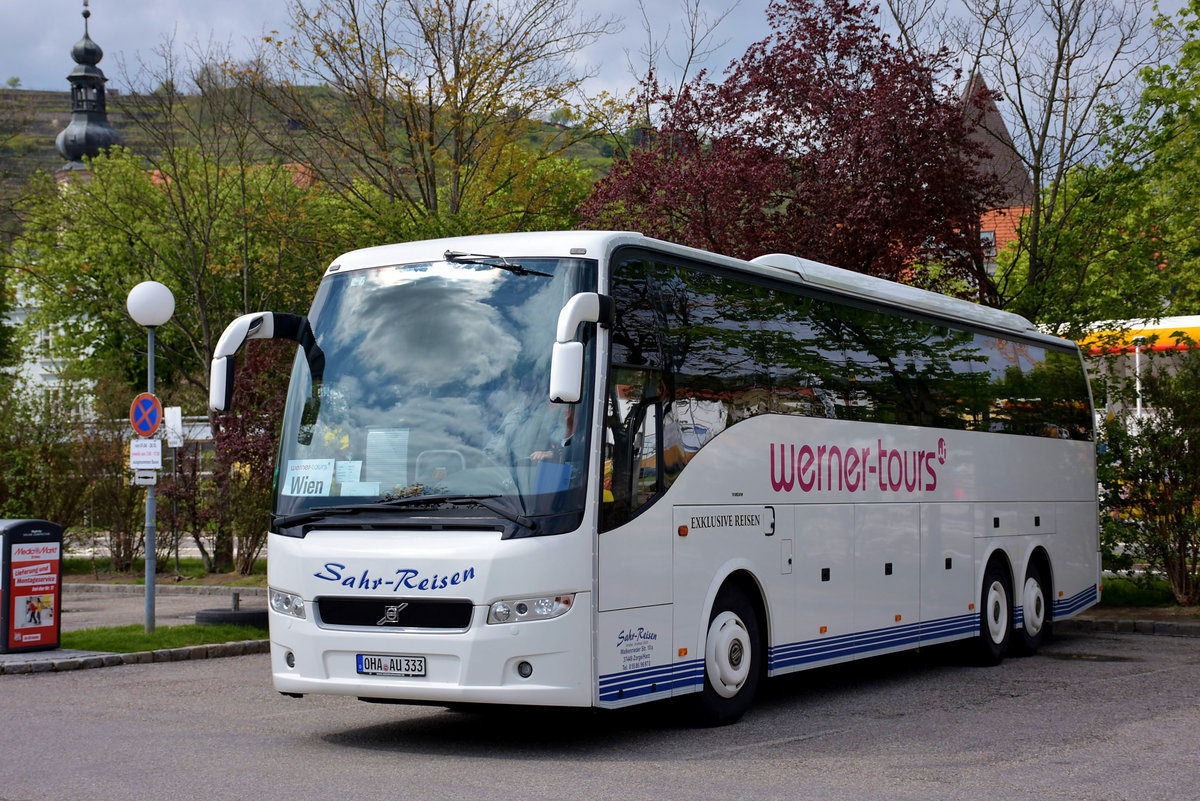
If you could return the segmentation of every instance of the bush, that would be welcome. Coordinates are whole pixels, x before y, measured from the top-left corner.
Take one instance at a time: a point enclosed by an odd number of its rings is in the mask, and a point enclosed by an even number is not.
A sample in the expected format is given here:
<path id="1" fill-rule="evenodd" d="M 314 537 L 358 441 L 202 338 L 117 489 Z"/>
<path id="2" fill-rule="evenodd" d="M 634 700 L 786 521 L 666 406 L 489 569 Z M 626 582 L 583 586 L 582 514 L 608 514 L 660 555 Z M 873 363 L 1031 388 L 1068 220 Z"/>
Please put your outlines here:
<path id="1" fill-rule="evenodd" d="M 1115 390 L 1110 387 L 1110 398 L 1123 396 L 1126 412 L 1111 417 L 1104 425 L 1098 465 L 1102 490 L 1103 538 L 1110 565 L 1117 566 L 1117 557 L 1145 564 L 1150 573 L 1165 576 L 1179 604 L 1200 605 L 1200 350 L 1192 349 L 1167 359 L 1151 359 L 1141 375 L 1142 403 L 1149 410 L 1138 418 L 1128 412 L 1133 406 L 1133 379 Z"/>
<path id="2" fill-rule="evenodd" d="M 1106 577 L 1103 582 L 1102 606 L 1111 607 L 1132 607 L 1171 606 L 1176 603 L 1174 595 L 1169 583 L 1164 580 L 1151 579 L 1143 581 L 1137 581 L 1125 578 Z"/>

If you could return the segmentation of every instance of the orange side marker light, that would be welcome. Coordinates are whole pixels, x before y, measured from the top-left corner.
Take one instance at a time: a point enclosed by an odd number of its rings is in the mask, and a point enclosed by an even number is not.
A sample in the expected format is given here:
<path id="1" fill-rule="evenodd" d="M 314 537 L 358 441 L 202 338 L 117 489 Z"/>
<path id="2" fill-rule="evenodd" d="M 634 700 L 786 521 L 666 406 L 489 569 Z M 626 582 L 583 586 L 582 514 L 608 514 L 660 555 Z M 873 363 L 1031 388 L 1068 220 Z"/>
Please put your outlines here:
<path id="1" fill-rule="evenodd" d="M 686 537 L 688 534 L 688 527 L 685 525 L 680 525 L 678 528 L 678 536 L 682 537 Z"/>
<path id="2" fill-rule="evenodd" d="M 688 653 L 688 649 L 685 647 L 678 649 L 678 656 L 682 658 L 682 657 L 686 657 Z"/>

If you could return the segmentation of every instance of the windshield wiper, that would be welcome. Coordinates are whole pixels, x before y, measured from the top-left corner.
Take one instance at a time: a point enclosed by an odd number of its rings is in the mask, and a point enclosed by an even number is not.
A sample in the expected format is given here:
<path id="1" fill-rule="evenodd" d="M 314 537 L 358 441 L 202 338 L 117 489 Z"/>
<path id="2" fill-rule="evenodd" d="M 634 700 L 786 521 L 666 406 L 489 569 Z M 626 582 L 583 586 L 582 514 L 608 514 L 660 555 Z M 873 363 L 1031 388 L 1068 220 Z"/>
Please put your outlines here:
<path id="1" fill-rule="evenodd" d="M 546 277 L 554 277 L 551 273 L 535 270 L 510 261 L 501 256 L 448 251 L 444 252 L 444 259 L 449 262 L 489 266 L 499 268 L 520 276 L 536 275 Z"/>
<path id="2" fill-rule="evenodd" d="M 537 528 L 537 521 L 492 501 L 497 495 L 465 495 L 420 495 L 382 500 L 369 503 L 317 507 L 290 515 L 276 518 L 273 522 L 277 528 L 286 528 L 319 519 L 328 515 L 354 514 L 364 512 L 395 510 L 424 507 L 433 509 L 450 507 L 475 506 L 485 509 L 511 522 L 535 532 Z"/>

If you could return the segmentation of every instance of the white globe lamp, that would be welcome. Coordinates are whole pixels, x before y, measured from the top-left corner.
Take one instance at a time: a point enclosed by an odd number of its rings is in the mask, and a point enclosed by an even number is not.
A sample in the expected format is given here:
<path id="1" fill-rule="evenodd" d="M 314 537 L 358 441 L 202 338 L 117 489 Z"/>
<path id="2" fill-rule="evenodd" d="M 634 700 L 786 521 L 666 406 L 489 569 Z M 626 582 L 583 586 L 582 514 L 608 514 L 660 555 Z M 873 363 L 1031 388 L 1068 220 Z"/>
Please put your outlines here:
<path id="1" fill-rule="evenodd" d="M 156 327 L 165 324 L 173 315 L 175 304 L 174 297 L 168 287 L 156 281 L 145 281 L 137 285 L 129 292 L 127 300 L 127 310 L 134 321 L 145 327 Z"/>

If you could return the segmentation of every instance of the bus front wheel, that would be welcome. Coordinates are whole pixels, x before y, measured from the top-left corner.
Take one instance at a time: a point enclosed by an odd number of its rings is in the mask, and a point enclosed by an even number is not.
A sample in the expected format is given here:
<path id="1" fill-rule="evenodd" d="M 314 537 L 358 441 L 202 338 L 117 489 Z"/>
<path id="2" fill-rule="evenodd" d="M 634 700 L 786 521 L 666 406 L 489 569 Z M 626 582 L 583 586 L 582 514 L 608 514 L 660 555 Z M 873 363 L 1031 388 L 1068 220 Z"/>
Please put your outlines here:
<path id="1" fill-rule="evenodd" d="M 1008 650 L 1012 633 L 1012 586 L 1007 573 L 997 560 L 992 560 L 985 571 L 981 594 L 980 631 L 978 638 L 978 652 L 979 662 L 984 665 L 996 665 L 1002 661 Z"/>
<path id="2" fill-rule="evenodd" d="M 727 586 L 720 591 L 714 604 L 706 637 L 704 661 L 704 685 L 697 702 L 699 721 L 706 725 L 726 725 L 737 721 L 750 707 L 758 685 L 763 657 L 757 615 L 753 606 L 743 591 L 734 586 Z"/>

